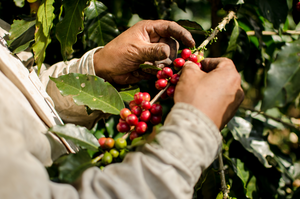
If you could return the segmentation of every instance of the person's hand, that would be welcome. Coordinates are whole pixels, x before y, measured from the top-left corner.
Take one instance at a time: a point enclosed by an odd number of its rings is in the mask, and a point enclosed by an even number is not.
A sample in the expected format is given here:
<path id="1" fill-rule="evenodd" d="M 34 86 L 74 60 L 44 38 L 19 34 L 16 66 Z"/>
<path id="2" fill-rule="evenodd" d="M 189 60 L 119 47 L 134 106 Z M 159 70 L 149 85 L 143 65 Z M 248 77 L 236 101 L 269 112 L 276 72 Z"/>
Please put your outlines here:
<path id="1" fill-rule="evenodd" d="M 176 87 L 174 99 L 175 103 L 182 102 L 193 105 L 209 117 L 216 125 L 220 130 L 224 127 L 234 115 L 238 107 L 245 97 L 241 85 L 241 78 L 235 67 L 235 66 L 231 60 L 226 58 L 206 58 L 201 62 L 203 71 L 201 71 L 197 65 L 189 61 L 183 66 L 182 73 Z"/>
<path id="2" fill-rule="evenodd" d="M 185 46 L 189 47 L 193 47 L 195 43 L 189 31 L 174 22 L 162 20 L 145 20 L 137 23 L 110 42 L 102 49 L 98 51 L 94 54 L 94 66 L 96 74 L 111 83 L 122 84 L 128 84 L 135 83 L 145 78 L 141 72 L 140 75 L 134 75 L 134 72 L 138 71 L 139 65 L 147 61 L 154 63 L 155 61 L 164 60 L 172 55 L 176 57 L 177 54 L 176 43 L 171 37 L 182 41 Z"/>

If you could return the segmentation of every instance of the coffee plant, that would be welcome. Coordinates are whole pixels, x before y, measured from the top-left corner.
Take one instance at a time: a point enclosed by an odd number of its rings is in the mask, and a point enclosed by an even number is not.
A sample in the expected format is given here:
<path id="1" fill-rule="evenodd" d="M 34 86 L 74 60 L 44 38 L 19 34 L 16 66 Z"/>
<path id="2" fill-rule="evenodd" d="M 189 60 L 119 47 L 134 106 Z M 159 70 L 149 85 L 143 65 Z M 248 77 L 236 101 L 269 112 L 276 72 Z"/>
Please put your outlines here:
<path id="1" fill-rule="evenodd" d="M 180 43 L 178 58 L 168 67 L 161 69 L 151 65 L 143 64 L 140 68 L 149 68 L 157 70 L 156 78 L 125 87 L 115 87 L 98 77 L 73 73 L 56 78 L 51 78 L 64 95 L 71 95 L 79 105 L 86 105 L 88 113 L 98 109 L 111 115 L 108 119 L 100 121 L 91 129 L 70 124 L 51 127 L 51 131 L 64 138 L 71 140 L 80 147 L 79 152 L 66 155 L 57 159 L 51 167 L 47 168 L 51 181 L 72 183 L 88 168 L 94 166 L 104 169 L 107 165 L 122 161 L 128 152 L 133 151 L 136 146 L 149 142 L 155 142 L 155 136 L 174 103 L 172 97 L 181 72 L 181 67 L 187 59 L 193 61 L 201 67 L 201 60 L 205 57 L 226 57 L 232 59 L 241 75 L 245 98 L 236 114 L 221 132 L 223 137 L 223 150 L 216 160 L 204 171 L 194 189 L 194 198 L 286 198 L 295 199 L 300 197 L 300 149 L 299 145 L 300 125 L 300 39 L 300 4 L 298 0 L 158 0 L 154 1 L 120 0 L 10 0 L 0 2 L 0 18 L 11 24 L 10 34 L 4 37 L 11 51 L 15 53 L 30 49 L 34 55 L 35 64 L 40 68 L 42 63 L 54 64 L 59 61 L 80 57 L 87 51 L 98 46 L 103 46 L 138 21 L 144 19 L 164 19 L 174 21 L 190 31 L 196 42 L 195 49 L 188 49 Z"/>

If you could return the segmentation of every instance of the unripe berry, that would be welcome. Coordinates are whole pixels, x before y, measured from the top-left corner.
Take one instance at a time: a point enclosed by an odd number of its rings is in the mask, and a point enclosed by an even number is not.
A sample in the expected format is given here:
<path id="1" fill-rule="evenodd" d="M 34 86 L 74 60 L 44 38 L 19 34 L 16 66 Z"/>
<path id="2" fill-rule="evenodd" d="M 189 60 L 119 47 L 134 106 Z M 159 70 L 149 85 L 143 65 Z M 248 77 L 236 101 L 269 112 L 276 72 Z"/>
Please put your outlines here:
<path id="1" fill-rule="evenodd" d="M 101 164 L 107 165 L 111 163 L 113 159 L 112 155 L 108 152 L 105 152 L 104 157 L 103 155 L 101 162 L 103 163 Z"/>
<path id="2" fill-rule="evenodd" d="M 141 104 L 142 109 L 147 110 L 151 108 L 151 103 L 149 101 L 145 101 L 145 99 Z"/>
<path id="3" fill-rule="evenodd" d="M 185 61 L 183 58 L 176 58 L 173 62 L 174 67 L 180 68 L 184 65 Z"/>
<path id="4" fill-rule="evenodd" d="M 183 49 L 181 53 L 181 57 L 185 60 L 189 58 L 192 53 L 191 50 L 186 48 L 187 49 Z"/>
<path id="5" fill-rule="evenodd" d="M 171 83 L 175 85 L 176 85 L 179 80 L 180 76 L 181 75 L 175 74 L 173 75 L 172 76 L 170 80 Z"/>
<path id="6" fill-rule="evenodd" d="M 161 123 L 162 119 L 162 116 L 158 115 L 160 116 L 156 115 L 152 115 L 150 121 L 153 125 L 157 125 L 157 124 Z"/>
<path id="7" fill-rule="evenodd" d="M 113 138 L 106 138 L 105 142 L 104 143 L 104 149 L 110 149 L 114 147 L 115 142 Z"/>
<path id="8" fill-rule="evenodd" d="M 155 84 L 156 89 L 161 90 L 165 88 L 168 82 L 166 79 L 160 79 L 156 81 Z"/>
<path id="9" fill-rule="evenodd" d="M 115 146 L 118 150 L 123 149 L 127 147 L 127 141 L 123 138 L 118 138 L 115 143 Z"/>
<path id="10" fill-rule="evenodd" d="M 167 78 L 171 77 L 173 74 L 173 73 L 172 69 L 168 67 L 164 67 L 162 70 L 162 76 L 166 77 Z"/>
<path id="11" fill-rule="evenodd" d="M 136 126 L 138 123 L 138 119 L 136 115 L 135 114 L 131 114 L 127 116 L 126 120 L 127 124 L 129 124 L 131 126 Z"/>
<path id="12" fill-rule="evenodd" d="M 141 107 L 139 106 L 134 106 L 131 110 L 132 114 L 134 114 L 138 117 L 139 117 L 142 111 Z"/>
<path id="13" fill-rule="evenodd" d="M 162 115 L 162 106 L 159 104 L 153 104 L 150 110 L 150 113 L 154 115 Z"/>
<path id="14" fill-rule="evenodd" d="M 143 100 L 143 93 L 141 92 L 137 92 L 134 96 L 134 100 L 137 105 L 141 104 L 141 103 Z"/>
<path id="15" fill-rule="evenodd" d="M 138 123 L 135 129 L 135 131 L 139 134 L 144 134 L 146 132 L 147 128 L 147 124 L 144 122 L 142 121 Z"/>
<path id="16" fill-rule="evenodd" d="M 124 133 L 129 131 L 130 129 L 130 125 L 125 122 L 124 124 L 123 122 L 121 123 L 119 122 L 116 127 L 119 132 L 123 132 Z"/>
<path id="17" fill-rule="evenodd" d="M 106 138 L 107 137 L 102 137 L 98 139 L 98 141 L 100 145 L 101 148 L 104 149 L 104 145 Z"/>
<path id="18" fill-rule="evenodd" d="M 131 102 L 130 100 L 129 107 L 131 110 L 134 106 L 138 106 L 137 105 L 133 99 Z"/>
<path id="19" fill-rule="evenodd" d="M 113 158 L 117 158 L 119 155 L 119 151 L 115 149 L 112 149 L 108 152 L 111 154 Z"/>
<path id="20" fill-rule="evenodd" d="M 126 117 L 131 114 L 130 110 L 126 108 L 123 108 L 120 112 L 120 117 L 124 120 L 126 120 Z"/>
<path id="21" fill-rule="evenodd" d="M 131 132 L 129 137 L 131 141 L 136 138 L 139 137 L 139 133 L 138 135 L 136 131 L 132 131 L 134 132 Z"/>
<path id="22" fill-rule="evenodd" d="M 196 63 L 197 63 L 198 58 L 197 57 L 195 54 L 191 54 L 189 58 L 188 59 L 188 60 L 193 62 Z"/>
<path id="23" fill-rule="evenodd" d="M 204 58 L 204 56 L 200 54 L 198 55 L 197 56 L 197 63 L 201 62 Z"/>
<path id="24" fill-rule="evenodd" d="M 119 157 L 123 160 L 125 157 L 127 153 L 128 152 L 124 149 L 123 148 L 120 152 Z"/>
<path id="25" fill-rule="evenodd" d="M 172 86 L 169 86 L 166 92 L 169 97 L 173 97 L 174 95 L 175 90 L 175 86 L 174 85 L 170 85 Z"/>
<path id="26" fill-rule="evenodd" d="M 140 120 L 146 122 L 150 121 L 151 115 L 150 111 L 148 110 L 146 110 L 142 112 L 140 116 Z"/>
<path id="27" fill-rule="evenodd" d="M 151 97 L 149 93 L 145 92 L 143 92 L 143 100 L 146 101 L 150 101 Z"/>

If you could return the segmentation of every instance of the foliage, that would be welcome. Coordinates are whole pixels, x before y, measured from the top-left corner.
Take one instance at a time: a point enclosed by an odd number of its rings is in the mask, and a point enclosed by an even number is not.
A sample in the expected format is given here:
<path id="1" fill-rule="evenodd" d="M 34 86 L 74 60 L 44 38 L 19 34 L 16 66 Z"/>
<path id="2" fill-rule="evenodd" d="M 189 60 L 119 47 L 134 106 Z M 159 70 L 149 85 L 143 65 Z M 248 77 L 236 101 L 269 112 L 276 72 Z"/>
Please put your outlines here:
<path id="1" fill-rule="evenodd" d="M 222 131 L 224 140 L 223 149 L 223 157 L 226 168 L 226 181 L 230 189 L 229 196 L 233 198 L 300 198 L 300 164 L 299 149 L 300 117 L 299 104 L 300 96 L 299 57 L 300 53 L 299 34 L 299 19 L 300 13 L 295 9 L 296 0 L 279 0 L 275 1 L 267 0 L 218 0 L 214 1 L 198 0 L 155 1 L 147 0 L 143 1 L 129 0 L 78 0 L 74 1 L 68 0 L 60 1 L 46 0 L 36 1 L 40 4 L 37 13 L 30 13 L 30 4 L 24 0 L 15 0 L 14 3 L 4 2 L 0 3 L 0 17 L 12 24 L 8 41 L 10 49 L 16 53 L 30 47 L 34 53 L 36 63 L 39 67 L 44 60 L 50 64 L 80 56 L 88 50 L 100 45 L 106 44 L 137 21 L 143 19 L 165 19 L 176 21 L 191 32 L 198 46 L 200 45 L 212 28 L 216 27 L 228 10 L 235 10 L 237 18 L 226 25 L 226 30 L 219 33 L 215 42 L 206 46 L 205 57 L 227 56 L 233 60 L 242 77 L 242 84 L 245 94 L 245 99 L 234 117 Z M 97 109 L 117 115 L 119 110 L 130 101 L 137 88 L 150 93 L 152 97 L 157 94 L 153 80 L 144 81 L 118 92 L 110 85 L 100 80 L 92 81 L 94 77 L 71 74 L 54 80 L 65 95 L 74 95 L 76 103 L 86 105 L 93 110 Z M 62 157 L 48 170 L 52 180 L 71 182 L 75 180 L 85 169 L 97 164 L 90 159 L 98 154 L 86 148 L 78 154 Z M 195 188 L 194 198 L 220 198 L 222 194 L 218 194 L 221 185 L 218 173 L 218 161 L 216 160 L 201 177 Z M 117 138 L 123 135 L 116 131 L 118 116 L 111 116 L 108 120 L 99 122 L 95 129 L 84 133 L 89 133 L 97 138 L 104 136 Z M 173 104 L 173 99 L 160 100 L 164 109 L 163 118 L 167 115 Z M 109 89 L 96 94 L 90 92 L 88 84 L 92 87 Z M 77 144 L 84 148 L 84 144 L 77 134 L 73 134 Z M 101 105 L 97 108 L 93 103 L 93 99 L 112 106 Z M 1 15 L 4 9 L 12 10 L 11 15 Z M 144 65 L 146 69 L 154 66 Z"/>

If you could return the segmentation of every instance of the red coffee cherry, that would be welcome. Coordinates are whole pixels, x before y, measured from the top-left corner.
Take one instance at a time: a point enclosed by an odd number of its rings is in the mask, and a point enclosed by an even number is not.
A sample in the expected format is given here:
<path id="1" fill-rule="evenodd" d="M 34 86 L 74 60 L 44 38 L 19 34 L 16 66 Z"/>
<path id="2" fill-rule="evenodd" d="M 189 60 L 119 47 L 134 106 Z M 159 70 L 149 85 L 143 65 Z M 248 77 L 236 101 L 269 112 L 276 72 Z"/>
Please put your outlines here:
<path id="1" fill-rule="evenodd" d="M 145 101 L 145 99 L 141 104 L 142 109 L 147 110 L 151 108 L 151 105 L 149 101 Z"/>
<path id="2" fill-rule="evenodd" d="M 198 68 L 202 69 L 202 65 L 200 61 L 199 63 L 195 63 L 200 67 Z"/>
<path id="3" fill-rule="evenodd" d="M 174 95 L 175 90 L 175 86 L 174 85 L 170 85 L 172 86 L 169 86 L 166 92 L 169 97 L 173 97 Z"/>
<path id="4" fill-rule="evenodd" d="M 189 58 L 192 53 L 191 50 L 186 48 L 187 49 L 183 49 L 181 53 L 181 57 L 185 60 Z"/>
<path id="5" fill-rule="evenodd" d="M 139 117 L 142 111 L 141 107 L 139 106 L 134 106 L 131 110 L 132 114 L 134 114 L 138 117 Z"/>
<path id="6" fill-rule="evenodd" d="M 157 124 L 161 123 L 162 119 L 162 116 L 158 115 L 152 115 L 150 121 L 153 125 L 157 125 Z"/>
<path id="7" fill-rule="evenodd" d="M 102 137 L 98 139 L 98 141 L 100 145 L 101 148 L 104 149 L 104 145 L 106 138 L 107 137 Z"/>
<path id="8" fill-rule="evenodd" d="M 191 54 L 189 58 L 188 59 L 188 60 L 193 62 L 196 63 L 197 63 L 198 58 L 197 57 L 195 54 Z"/>
<path id="9" fill-rule="evenodd" d="M 105 142 L 104 143 L 104 149 L 110 149 L 114 147 L 115 142 L 113 138 L 106 138 Z"/>
<path id="10" fill-rule="evenodd" d="M 134 114 L 129 114 L 131 115 L 127 116 L 126 120 L 127 124 L 129 124 L 131 126 L 136 126 L 138 123 L 138 119 L 136 115 Z"/>
<path id="11" fill-rule="evenodd" d="M 151 115 L 150 111 L 148 110 L 146 110 L 142 112 L 140 116 L 140 120 L 146 122 L 150 121 Z"/>
<path id="12" fill-rule="evenodd" d="M 129 131 L 130 129 L 130 125 L 125 122 L 124 124 L 123 122 L 121 123 L 119 122 L 116 127 L 119 132 L 123 132 L 124 133 Z"/>
<path id="13" fill-rule="evenodd" d="M 126 108 L 123 108 L 120 112 L 120 117 L 124 120 L 126 120 L 126 117 L 131 114 L 130 110 Z"/>
<path id="14" fill-rule="evenodd" d="M 184 65 L 185 61 L 183 58 L 177 58 L 173 61 L 173 64 L 176 68 L 180 68 Z"/>
<path id="15" fill-rule="evenodd" d="M 134 132 L 131 132 L 129 137 L 131 141 L 136 138 L 140 136 L 139 135 L 136 131 L 132 131 Z"/>
<path id="16" fill-rule="evenodd" d="M 135 129 L 135 131 L 139 134 L 144 134 L 146 132 L 147 128 L 147 124 L 144 122 L 142 121 L 138 123 Z"/>
<path id="17" fill-rule="evenodd" d="M 157 79 L 165 79 L 165 78 L 162 74 L 162 70 L 159 70 L 156 75 Z"/>
<path id="18" fill-rule="evenodd" d="M 172 76 L 170 80 L 171 83 L 175 85 L 176 85 L 179 80 L 180 76 L 181 75 L 175 74 L 173 75 Z"/>
<path id="19" fill-rule="evenodd" d="M 134 96 L 134 100 L 137 105 L 140 105 L 143 100 L 143 93 L 141 92 L 137 92 Z"/>
<path id="20" fill-rule="evenodd" d="M 166 79 L 160 79 L 156 81 L 155 85 L 156 89 L 161 90 L 165 88 L 168 82 Z"/>
<path id="21" fill-rule="evenodd" d="M 167 99 L 168 97 L 167 93 L 165 92 L 163 92 L 161 96 L 161 99 Z"/>
<path id="22" fill-rule="evenodd" d="M 137 105 L 133 99 L 131 102 L 130 100 L 129 107 L 131 110 L 134 106 L 138 106 Z"/>
<path id="23" fill-rule="evenodd" d="M 143 100 L 146 101 L 150 101 L 151 97 L 149 93 L 145 92 L 143 92 Z"/>
<path id="24" fill-rule="evenodd" d="M 296 7 L 297 11 L 300 12 L 300 2 L 297 2 Z"/>
<path id="25" fill-rule="evenodd" d="M 173 74 L 173 73 L 172 69 L 168 67 L 164 67 L 162 70 L 162 76 L 166 77 L 167 78 L 171 77 Z"/>
<path id="26" fill-rule="evenodd" d="M 150 113 L 154 115 L 162 115 L 162 106 L 159 104 L 153 104 L 150 109 Z"/>

